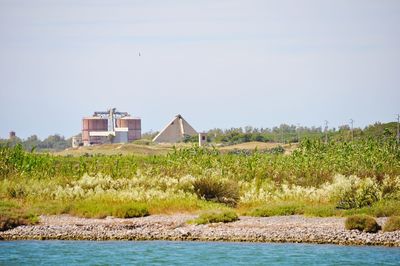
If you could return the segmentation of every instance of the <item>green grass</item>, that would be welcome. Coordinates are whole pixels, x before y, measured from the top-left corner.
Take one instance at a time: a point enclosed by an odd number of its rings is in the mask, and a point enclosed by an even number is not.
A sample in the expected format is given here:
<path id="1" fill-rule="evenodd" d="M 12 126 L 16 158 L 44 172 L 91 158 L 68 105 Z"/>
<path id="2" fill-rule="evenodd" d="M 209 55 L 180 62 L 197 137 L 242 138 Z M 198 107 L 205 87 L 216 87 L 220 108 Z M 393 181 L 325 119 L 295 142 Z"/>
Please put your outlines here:
<path id="1" fill-rule="evenodd" d="M 304 205 L 293 203 L 282 202 L 278 203 L 274 203 L 259 207 L 252 209 L 247 215 L 259 217 L 280 216 L 283 216 L 299 214 L 304 214 Z"/>
<path id="2" fill-rule="evenodd" d="M 303 214 L 307 216 L 316 217 L 322 217 L 341 216 L 342 212 L 335 207 L 335 204 L 326 203 L 324 204 L 311 204 L 303 206 Z"/>
<path id="3" fill-rule="evenodd" d="M 147 205 L 142 202 L 138 202 L 114 200 L 110 198 L 104 198 L 97 197 L 93 198 L 90 198 L 70 201 L 54 200 L 35 202 L 30 202 L 30 211 L 34 213 L 49 215 L 69 214 L 75 216 L 89 218 L 103 218 L 110 216 L 121 218 L 129 218 L 146 216 L 150 214 Z"/>
<path id="4" fill-rule="evenodd" d="M 355 208 L 347 210 L 337 209 L 335 203 L 323 203 L 301 202 L 302 201 L 294 202 L 271 202 L 267 204 L 259 203 L 252 205 L 244 206 L 240 206 L 240 212 L 246 215 L 260 217 L 276 216 L 295 215 L 302 215 L 314 217 L 348 216 L 360 214 L 364 214 L 376 217 L 387 217 L 396 215 L 400 216 L 400 203 L 396 200 L 382 200 L 369 207 Z"/>
<path id="5" fill-rule="evenodd" d="M 322 217 L 339 216 L 343 215 L 343 211 L 335 208 L 335 204 L 329 203 L 323 203 L 301 202 L 302 201 L 294 202 L 289 201 L 287 202 L 283 201 L 279 202 L 269 202 L 268 204 L 262 203 L 258 203 L 254 205 L 241 207 L 241 213 L 251 216 L 260 217 L 279 216 L 298 215 L 302 215 L 314 217 Z"/>
<path id="6" fill-rule="evenodd" d="M 207 210 L 224 210 L 229 208 L 225 206 L 214 202 L 212 202 L 194 198 L 184 199 L 185 200 L 180 199 L 172 198 L 170 199 L 153 199 L 147 203 L 149 210 L 150 214 L 162 214 L 185 213 L 194 213 L 198 211 Z"/>
<path id="7" fill-rule="evenodd" d="M 190 223 L 196 224 L 198 225 L 202 224 L 217 223 L 226 223 L 233 222 L 239 220 L 238 216 L 235 212 L 230 210 L 225 210 L 227 211 L 216 211 L 206 212 L 199 215 L 199 217 L 189 222 Z"/>
<path id="8" fill-rule="evenodd" d="M 382 200 L 378 202 L 369 207 L 357 208 L 346 210 L 342 212 L 344 216 L 346 216 L 358 214 L 366 214 L 371 216 L 380 217 L 387 217 L 395 215 L 399 216 L 400 214 L 400 202 L 396 200 Z"/>
<path id="9" fill-rule="evenodd" d="M 93 198 L 87 199 L 69 201 L 55 200 L 32 202 L 30 204 L 30 211 L 35 213 L 49 215 L 67 214 L 89 218 L 103 218 L 109 216 L 125 218 L 129 216 L 123 213 L 128 211 L 132 206 L 136 215 L 129 215 L 135 217 L 157 214 L 191 213 L 193 213 L 200 211 L 219 210 L 229 210 L 230 208 L 220 204 L 194 198 L 185 200 L 177 199 L 156 199 L 145 202 L 135 202 L 117 201 L 107 198 Z"/>
<path id="10" fill-rule="evenodd" d="M 148 216 L 149 214 L 148 208 L 145 204 L 136 202 L 124 202 L 116 201 L 109 199 L 95 199 L 88 199 L 80 201 L 75 204 L 73 204 L 69 212 L 72 215 L 90 218 L 104 218 L 108 216 L 112 216 L 120 218 L 128 218 Z"/>

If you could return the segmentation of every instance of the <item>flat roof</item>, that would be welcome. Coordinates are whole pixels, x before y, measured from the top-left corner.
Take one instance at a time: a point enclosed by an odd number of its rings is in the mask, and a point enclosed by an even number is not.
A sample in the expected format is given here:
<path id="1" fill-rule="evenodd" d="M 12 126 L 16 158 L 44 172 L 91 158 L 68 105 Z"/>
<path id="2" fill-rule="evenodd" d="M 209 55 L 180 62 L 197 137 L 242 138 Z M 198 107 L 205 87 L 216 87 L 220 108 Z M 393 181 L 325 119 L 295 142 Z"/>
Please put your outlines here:
<path id="1" fill-rule="evenodd" d="M 85 117 L 82 119 L 91 119 L 89 120 L 95 119 L 99 119 L 108 120 L 108 118 L 96 116 L 93 116 L 89 117 Z"/>
<path id="2" fill-rule="evenodd" d="M 128 116 L 126 116 L 124 117 L 118 119 L 140 119 L 140 117 Z"/>

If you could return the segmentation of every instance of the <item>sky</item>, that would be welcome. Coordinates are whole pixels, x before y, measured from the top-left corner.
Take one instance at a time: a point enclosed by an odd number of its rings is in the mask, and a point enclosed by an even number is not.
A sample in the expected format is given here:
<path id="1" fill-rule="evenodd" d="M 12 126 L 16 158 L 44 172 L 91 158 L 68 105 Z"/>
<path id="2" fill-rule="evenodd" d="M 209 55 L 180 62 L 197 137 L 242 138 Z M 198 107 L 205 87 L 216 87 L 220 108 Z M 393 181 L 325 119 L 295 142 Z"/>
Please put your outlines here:
<path id="1" fill-rule="evenodd" d="M 376 121 L 385 122 L 394 121 L 400 110 L 400 0 L 326 0 L 228 1 L 208 0 L 196 1 L 158 0 L 127 1 L 121 0 L 104 1 L 74 0 L 0 0 L 0 138 L 7 138 L 9 131 L 14 130 L 21 139 L 35 134 L 42 138 L 55 133 L 69 137 L 80 132 L 83 117 L 115 107 L 142 119 L 142 132 L 161 130 L 176 114 L 180 114 L 198 131 L 211 129 L 248 126 L 259 127 L 273 127 L 283 123 L 308 126 L 322 126 L 327 119 L 330 128 L 346 124 L 353 118 L 355 127 L 363 127 Z"/>

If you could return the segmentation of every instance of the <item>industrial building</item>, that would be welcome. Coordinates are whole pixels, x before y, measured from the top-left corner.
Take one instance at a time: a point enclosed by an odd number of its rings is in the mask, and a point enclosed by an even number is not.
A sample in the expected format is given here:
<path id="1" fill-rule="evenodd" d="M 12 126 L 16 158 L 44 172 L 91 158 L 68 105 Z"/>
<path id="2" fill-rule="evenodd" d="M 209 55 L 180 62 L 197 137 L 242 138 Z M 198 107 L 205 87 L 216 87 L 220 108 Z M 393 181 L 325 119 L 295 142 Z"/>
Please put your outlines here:
<path id="1" fill-rule="evenodd" d="M 96 111 L 92 116 L 83 118 L 82 123 L 83 123 L 82 130 L 82 136 L 81 140 L 74 138 L 73 143 L 74 147 L 81 145 L 86 146 L 97 144 L 112 143 L 127 143 L 141 138 L 141 118 L 133 117 L 126 112 L 117 112 L 115 107 L 106 111 Z"/>
<path id="2" fill-rule="evenodd" d="M 179 142 L 184 140 L 185 136 L 193 136 L 198 134 L 194 128 L 180 115 L 178 114 L 172 119 L 159 134 L 154 137 L 153 142 L 164 143 L 174 143 Z"/>

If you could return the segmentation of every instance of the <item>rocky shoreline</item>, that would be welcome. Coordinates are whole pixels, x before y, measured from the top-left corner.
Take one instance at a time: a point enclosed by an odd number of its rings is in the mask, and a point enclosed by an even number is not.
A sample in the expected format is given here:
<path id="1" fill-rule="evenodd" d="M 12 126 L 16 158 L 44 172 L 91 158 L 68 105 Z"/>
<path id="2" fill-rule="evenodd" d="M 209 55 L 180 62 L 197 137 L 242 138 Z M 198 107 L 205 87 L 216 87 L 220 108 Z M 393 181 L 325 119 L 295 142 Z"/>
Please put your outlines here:
<path id="1" fill-rule="evenodd" d="M 147 217 L 126 219 L 108 217 L 104 219 L 88 219 L 75 217 L 67 215 L 41 216 L 39 224 L 30 226 L 22 226 L 0 233 L 0 240 L 24 240 L 29 239 L 48 240 L 167 240 L 214 241 L 267 242 L 322 243 L 345 245 L 376 245 L 400 247 L 400 231 L 392 232 L 365 233 L 354 230 L 345 230 L 344 225 L 344 218 L 333 217 L 321 218 L 298 216 L 283 216 L 259 218 L 243 216 L 239 221 L 223 224 L 193 225 L 186 222 L 196 217 L 195 215 L 179 214 L 172 215 L 152 215 Z M 382 226 L 386 218 L 378 218 L 378 223 Z"/>

